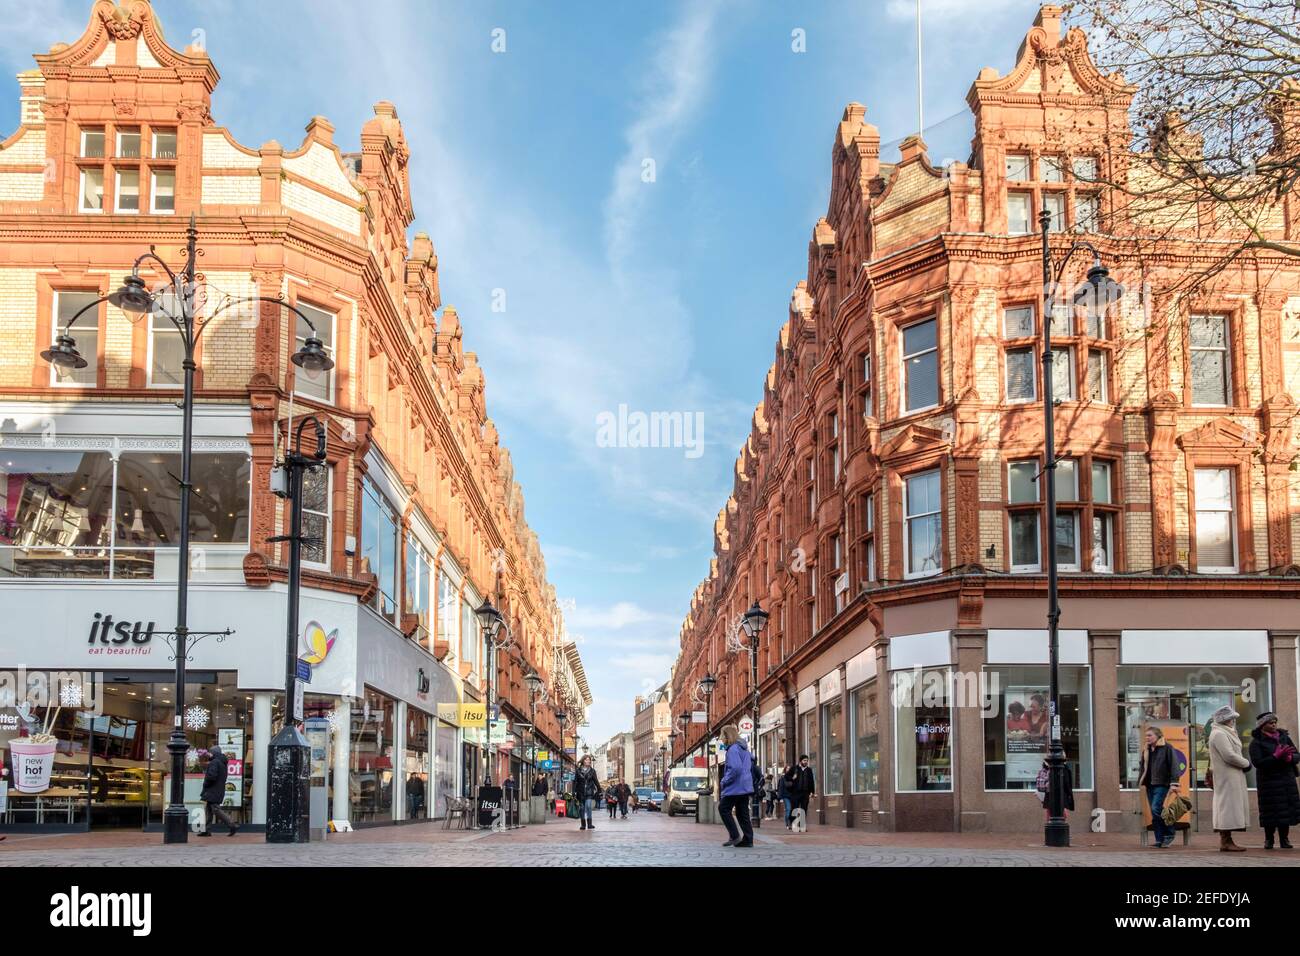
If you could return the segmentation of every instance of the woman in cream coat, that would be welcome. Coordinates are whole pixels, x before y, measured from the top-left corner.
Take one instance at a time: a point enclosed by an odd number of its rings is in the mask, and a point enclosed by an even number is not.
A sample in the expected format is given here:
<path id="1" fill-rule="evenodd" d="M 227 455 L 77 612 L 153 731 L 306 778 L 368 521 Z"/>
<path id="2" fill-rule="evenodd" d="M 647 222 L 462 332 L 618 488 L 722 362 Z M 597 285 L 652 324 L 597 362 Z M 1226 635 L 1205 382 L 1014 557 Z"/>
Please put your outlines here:
<path id="1" fill-rule="evenodd" d="M 1235 723 L 1240 714 L 1225 705 L 1215 712 L 1208 742 L 1210 766 L 1213 777 L 1213 800 L 1212 827 L 1221 834 L 1220 851 L 1237 852 L 1246 850 L 1233 842 L 1232 831 L 1248 829 L 1249 823 L 1249 804 L 1246 771 L 1252 764 L 1243 754 L 1241 743 L 1235 728 Z"/>

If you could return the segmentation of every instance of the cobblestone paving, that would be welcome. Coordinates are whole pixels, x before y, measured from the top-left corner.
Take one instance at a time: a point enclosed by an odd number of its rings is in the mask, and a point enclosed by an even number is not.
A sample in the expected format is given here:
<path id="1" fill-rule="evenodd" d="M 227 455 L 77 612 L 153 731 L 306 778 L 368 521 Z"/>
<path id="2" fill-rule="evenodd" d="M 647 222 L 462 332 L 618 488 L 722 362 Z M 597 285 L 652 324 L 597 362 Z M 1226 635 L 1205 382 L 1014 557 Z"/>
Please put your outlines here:
<path id="1" fill-rule="evenodd" d="M 0 844 L 0 866 L 144 866 L 167 865 L 224 866 L 515 866 L 550 867 L 659 866 L 756 867 L 1064 866 L 1183 867 L 1192 866 L 1280 866 L 1300 864 L 1300 857 L 1275 853 L 1219 854 L 1203 836 L 1198 846 L 1161 851 L 1125 849 L 1112 845 L 1053 850 L 1031 846 L 1032 835 L 967 838 L 965 847 L 951 845 L 964 839 L 940 834 L 910 835 L 892 845 L 878 845 L 892 837 L 817 828 L 806 836 L 792 835 L 770 824 L 759 833 L 753 849 L 722 848 L 722 828 L 698 826 L 691 821 L 641 813 L 625 822 L 599 819 L 595 832 L 580 832 L 569 820 L 502 833 L 442 831 L 437 825 L 382 828 L 333 837 L 326 843 L 303 846 L 267 845 L 260 836 L 195 840 L 184 846 L 161 846 L 159 834 L 130 834 L 131 845 L 95 845 L 96 835 L 26 838 Z M 914 845 L 920 838 L 932 845 Z"/>

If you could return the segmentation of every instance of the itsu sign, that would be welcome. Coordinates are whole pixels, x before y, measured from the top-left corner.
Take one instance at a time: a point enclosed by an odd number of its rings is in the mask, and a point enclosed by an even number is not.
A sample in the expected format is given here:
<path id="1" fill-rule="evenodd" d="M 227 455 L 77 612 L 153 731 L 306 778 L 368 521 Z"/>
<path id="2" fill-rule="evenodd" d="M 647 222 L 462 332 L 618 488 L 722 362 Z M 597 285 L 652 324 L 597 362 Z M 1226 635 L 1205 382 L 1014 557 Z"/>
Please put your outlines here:
<path id="1" fill-rule="evenodd" d="M 87 638 L 88 653 L 98 655 L 149 655 L 152 650 L 152 642 L 156 625 L 153 621 L 146 622 L 114 621 L 112 614 L 96 612 Z"/>

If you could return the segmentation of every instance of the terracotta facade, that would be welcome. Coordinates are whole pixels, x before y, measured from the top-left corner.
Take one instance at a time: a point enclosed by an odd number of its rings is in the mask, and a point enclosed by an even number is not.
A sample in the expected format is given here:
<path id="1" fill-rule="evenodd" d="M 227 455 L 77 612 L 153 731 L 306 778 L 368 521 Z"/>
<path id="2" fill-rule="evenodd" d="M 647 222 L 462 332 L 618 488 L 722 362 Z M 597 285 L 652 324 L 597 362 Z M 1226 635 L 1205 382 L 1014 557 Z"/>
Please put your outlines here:
<path id="1" fill-rule="evenodd" d="M 552 750 L 559 745 L 558 706 L 580 719 L 591 698 L 565 644 L 563 617 L 536 536 L 526 522 L 523 493 L 487 408 L 484 378 L 457 310 L 441 301 L 438 260 L 428 234 L 407 238 L 414 220 L 408 169 L 413 160 L 394 104 L 381 101 L 348 152 L 340 148 L 329 120 L 314 116 L 298 146 L 240 144 L 209 112 L 218 70 L 202 48 L 173 49 L 164 38 L 157 10 L 145 0 L 97 1 L 83 36 L 35 57 L 38 66 L 20 75 L 22 126 L 0 142 L 0 402 L 21 433 L 95 407 L 158 416 L 158 434 L 177 435 L 179 386 L 160 379 L 156 334 L 107 302 L 78 321 L 71 334 L 93 347 L 90 378 L 80 384 L 57 381 L 40 355 L 55 334 L 59 293 L 108 293 L 120 285 L 137 257 L 150 248 L 179 268 L 191 215 L 198 226 L 200 298 L 215 317 L 198 344 L 196 435 L 203 447 L 206 413 L 245 419 L 251 493 L 245 546 L 230 580 L 254 591 L 284 582 L 287 547 L 267 540 L 288 530 L 284 503 L 270 492 L 270 469 L 285 446 L 288 423 L 310 412 L 327 422 L 329 479 L 319 523 L 328 530 L 322 555 L 305 570 L 304 587 L 372 605 L 387 624 L 448 668 L 467 702 L 486 693 L 482 641 L 463 610 L 490 596 L 507 618 L 493 689 L 508 717 L 527 720 L 530 712 L 523 676 L 534 669 L 547 681 L 549 703 L 537 709 L 538 731 Z M 229 298 L 262 294 L 314 312 L 337 366 L 327 382 L 301 382 L 289 360 L 304 332 L 294 314 L 271 302 L 216 312 Z M 363 497 L 382 497 L 397 528 L 395 569 L 382 573 L 365 551 L 376 529 L 363 524 Z M 147 260 L 140 271 L 153 289 L 165 276 Z"/>
<path id="2" fill-rule="evenodd" d="M 905 139 L 896 162 L 882 162 L 879 133 L 856 102 L 845 108 L 832 145 L 830 202 L 809 243 L 808 275 L 795 286 L 748 438 L 736 461 L 734 489 L 715 523 L 715 556 L 682 627 L 672 698 L 688 701 L 706 672 L 714 674 L 713 731 L 751 709 L 749 660 L 736 636 L 740 616 L 756 598 L 772 614 L 758 651 L 764 757 L 770 766 L 814 750 L 826 775 L 835 746 L 843 791 L 814 801 L 814 822 L 902 829 L 1035 829 L 1042 815 L 1032 794 L 997 784 L 1002 746 L 978 708 L 952 707 L 940 726 L 949 751 L 921 786 L 908 779 L 916 741 L 899 732 L 889 684 L 914 663 L 954 675 L 1031 668 L 1030 685 L 1046 684 L 1046 601 L 1041 374 L 1044 285 L 1039 212 L 1053 212 L 1052 253 L 1058 267 L 1075 237 L 1092 242 L 1126 294 L 1098 326 L 1081 310 L 1057 309 L 1052 337 L 1063 629 L 1074 631 L 1088 765 L 1073 826 L 1086 828 L 1096 807 L 1116 826 L 1135 828 L 1136 794 L 1122 779 L 1125 682 L 1140 667 L 1250 665 L 1267 670 L 1267 698 L 1289 726 L 1296 722 L 1296 595 L 1300 592 L 1295 417 L 1300 385 L 1300 266 L 1283 256 L 1252 250 L 1213 270 L 1233 237 L 1227 213 L 1208 208 L 1196 223 L 1159 224 L 1129 214 L 1122 193 L 1104 186 L 1158 166 L 1159 158 L 1129 154 L 1128 87 L 1096 71 L 1081 30 L 1063 30 L 1060 7 L 1043 6 L 1006 76 L 986 67 L 967 94 L 975 126 L 970 161 L 937 169 L 919 136 Z M 1297 197 L 1285 197 L 1264 233 L 1297 237 Z M 1080 283 L 1092 260 L 1081 249 L 1063 275 L 1066 295 Z M 1180 678 L 1173 707 L 1186 720 L 1197 690 Z M 701 746 L 703 725 L 687 724 L 687 748 Z"/>

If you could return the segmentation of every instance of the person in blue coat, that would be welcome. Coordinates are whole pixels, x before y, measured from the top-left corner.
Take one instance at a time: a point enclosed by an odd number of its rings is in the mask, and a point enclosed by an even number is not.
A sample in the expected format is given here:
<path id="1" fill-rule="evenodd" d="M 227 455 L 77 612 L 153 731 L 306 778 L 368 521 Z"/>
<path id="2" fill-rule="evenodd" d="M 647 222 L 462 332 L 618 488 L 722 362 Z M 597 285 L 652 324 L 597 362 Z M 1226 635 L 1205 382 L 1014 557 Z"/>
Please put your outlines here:
<path id="1" fill-rule="evenodd" d="M 744 848 L 753 847 L 753 832 L 750 817 L 750 805 L 754 791 L 753 776 L 753 758 L 744 739 L 740 738 L 736 725 L 728 725 L 722 728 L 721 735 L 725 749 L 725 764 L 721 782 L 721 801 L 719 810 L 730 837 L 723 845 Z"/>

